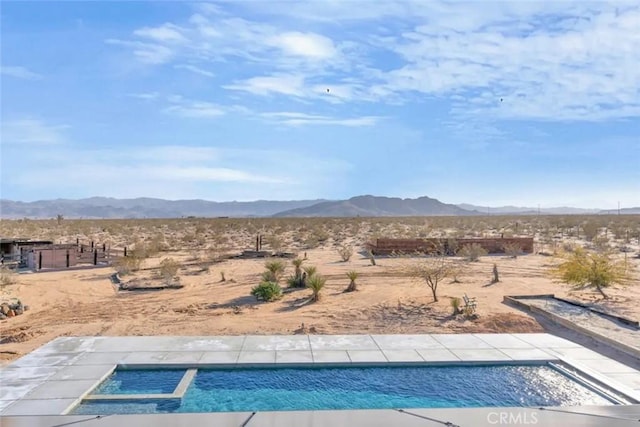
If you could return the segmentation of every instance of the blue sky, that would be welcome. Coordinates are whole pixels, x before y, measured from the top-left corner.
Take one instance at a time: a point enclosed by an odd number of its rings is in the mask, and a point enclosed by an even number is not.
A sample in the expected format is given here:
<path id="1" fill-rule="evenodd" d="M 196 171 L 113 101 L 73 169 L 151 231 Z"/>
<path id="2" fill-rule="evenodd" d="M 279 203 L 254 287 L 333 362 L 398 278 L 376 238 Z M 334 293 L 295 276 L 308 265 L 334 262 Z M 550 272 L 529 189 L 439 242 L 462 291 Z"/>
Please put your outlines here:
<path id="1" fill-rule="evenodd" d="M 228 200 L 342 198 L 365 194 L 411 197 L 426 195 L 451 203 L 535 206 L 617 207 L 640 206 L 640 7 L 636 2 L 601 3 L 522 1 L 515 2 L 359 1 L 290 1 L 274 2 L 246 1 L 207 3 L 169 2 L 54 2 L 3 2 L 0 10 L 1 36 L 1 198 L 25 201 L 95 196 Z"/>

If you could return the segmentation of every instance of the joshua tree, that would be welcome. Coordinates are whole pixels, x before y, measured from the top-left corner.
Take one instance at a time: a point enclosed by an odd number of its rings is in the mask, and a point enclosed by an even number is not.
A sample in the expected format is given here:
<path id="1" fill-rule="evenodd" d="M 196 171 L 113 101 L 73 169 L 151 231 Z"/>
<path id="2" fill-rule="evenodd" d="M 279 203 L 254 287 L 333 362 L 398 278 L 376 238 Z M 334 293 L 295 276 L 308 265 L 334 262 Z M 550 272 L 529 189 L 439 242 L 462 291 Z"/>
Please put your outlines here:
<path id="1" fill-rule="evenodd" d="M 352 292 L 357 290 L 357 287 L 356 280 L 359 275 L 359 273 L 355 271 L 350 271 L 346 273 L 346 274 L 350 281 L 350 283 L 345 292 Z"/>
<path id="2" fill-rule="evenodd" d="M 282 261 L 269 261 L 265 263 L 266 270 L 263 274 L 263 280 L 267 282 L 272 282 L 277 283 L 284 272 L 285 266 Z"/>
<path id="3" fill-rule="evenodd" d="M 323 277 L 315 273 L 313 276 L 310 275 L 307 281 L 307 287 L 312 290 L 312 295 L 311 299 L 314 303 L 320 300 L 320 293 L 326 282 L 326 278 Z"/>
<path id="4" fill-rule="evenodd" d="M 308 266 L 303 268 L 307 276 L 307 279 L 310 279 L 317 274 L 317 267 L 313 266 Z"/>
<path id="5" fill-rule="evenodd" d="M 303 273 L 301 268 L 304 261 L 305 260 L 300 258 L 296 258 L 292 260 L 292 263 L 295 268 L 295 273 L 292 281 L 291 282 L 291 286 L 296 287 L 304 287 L 304 284 L 302 279 Z"/>

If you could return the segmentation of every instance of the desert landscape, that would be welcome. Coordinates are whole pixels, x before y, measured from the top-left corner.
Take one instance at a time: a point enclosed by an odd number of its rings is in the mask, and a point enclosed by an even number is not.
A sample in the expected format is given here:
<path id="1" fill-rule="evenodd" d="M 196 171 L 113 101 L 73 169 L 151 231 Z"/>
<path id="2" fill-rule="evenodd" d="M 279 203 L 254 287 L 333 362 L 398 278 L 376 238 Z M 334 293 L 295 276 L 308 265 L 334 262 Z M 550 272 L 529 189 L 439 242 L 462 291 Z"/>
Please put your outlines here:
<path id="1" fill-rule="evenodd" d="M 110 247 L 112 265 L 106 267 L 15 273 L 3 270 L 1 298 L 5 302 L 17 297 L 28 309 L 22 315 L 1 320 L 0 360 L 6 364 L 59 336 L 298 334 L 510 332 L 543 332 L 544 325 L 523 311 L 503 303 L 504 295 L 553 294 L 593 304 L 607 311 L 633 319 L 640 319 L 640 287 L 634 286 L 640 279 L 640 215 L 615 215 L 513 216 L 370 218 L 245 218 L 130 220 L 3 220 L 0 224 L 1 236 L 52 240 L 58 243 L 74 243 L 78 240 L 99 242 Z M 425 281 L 414 272 L 434 258 L 411 253 L 371 257 L 367 245 L 379 238 L 428 238 L 534 236 L 533 254 L 478 254 L 477 261 L 461 255 L 442 257 L 449 270 L 437 288 L 437 303 Z M 629 278 L 624 285 L 608 286 L 606 299 L 594 289 L 576 289 L 557 280 L 551 273 L 563 255 L 579 247 L 592 251 L 608 251 L 625 265 Z M 291 256 L 303 258 L 302 267 L 314 267 L 326 281 L 318 302 L 311 299 L 312 290 L 286 285 L 296 273 Z M 271 302 L 258 301 L 251 291 L 262 281 L 267 262 L 280 262 L 285 268 L 276 278 L 283 290 L 282 297 Z M 232 258 L 245 250 L 255 249 L 256 236 L 262 235 L 264 251 L 291 254 L 289 258 Z M 466 295 L 477 300 L 477 309 L 473 315 L 453 314 L 452 300 Z M 356 271 L 357 292 L 345 292 L 350 282 L 346 273 Z M 494 265 L 499 273 L 499 282 L 492 281 Z M 122 257 L 125 246 L 130 255 Z"/>

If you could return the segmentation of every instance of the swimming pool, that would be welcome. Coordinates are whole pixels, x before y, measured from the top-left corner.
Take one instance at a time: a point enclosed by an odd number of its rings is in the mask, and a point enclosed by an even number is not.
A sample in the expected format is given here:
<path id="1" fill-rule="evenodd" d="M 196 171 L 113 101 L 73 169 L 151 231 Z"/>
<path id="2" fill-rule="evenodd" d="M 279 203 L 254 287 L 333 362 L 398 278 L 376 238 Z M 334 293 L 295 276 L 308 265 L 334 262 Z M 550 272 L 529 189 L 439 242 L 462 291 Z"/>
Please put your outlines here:
<path id="1" fill-rule="evenodd" d="M 73 410 L 73 414 L 93 415 L 145 413 L 172 413 L 349 409 L 488 407 L 518 406 L 523 407 L 593 405 L 612 405 L 614 401 L 584 384 L 571 378 L 550 364 L 530 365 L 353 367 L 199 369 L 189 384 L 185 384 L 183 392 L 176 391 L 186 370 L 117 370 L 85 400 Z"/>

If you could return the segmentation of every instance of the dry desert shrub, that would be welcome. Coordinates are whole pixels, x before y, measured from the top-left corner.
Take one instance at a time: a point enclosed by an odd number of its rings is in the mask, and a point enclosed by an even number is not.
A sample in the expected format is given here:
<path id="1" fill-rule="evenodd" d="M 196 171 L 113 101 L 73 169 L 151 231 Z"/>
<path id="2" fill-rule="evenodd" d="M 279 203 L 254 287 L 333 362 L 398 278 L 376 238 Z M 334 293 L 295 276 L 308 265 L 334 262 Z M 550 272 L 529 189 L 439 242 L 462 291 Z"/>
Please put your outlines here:
<path id="1" fill-rule="evenodd" d="M 350 245 L 342 245 L 337 251 L 340 256 L 342 261 L 344 262 L 348 262 L 351 258 L 354 252 L 354 248 Z"/>
<path id="2" fill-rule="evenodd" d="M 166 258 L 161 261 L 159 268 L 159 275 L 167 284 L 171 284 L 177 275 L 180 265 L 177 261 L 172 258 Z"/>
<path id="3" fill-rule="evenodd" d="M 470 262 L 474 262 L 479 261 L 480 256 L 484 256 L 488 253 L 482 246 L 476 243 L 472 243 L 474 244 L 464 245 L 458 252 L 458 254 Z"/>

